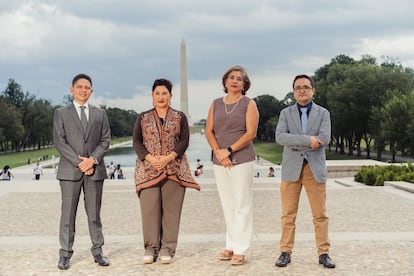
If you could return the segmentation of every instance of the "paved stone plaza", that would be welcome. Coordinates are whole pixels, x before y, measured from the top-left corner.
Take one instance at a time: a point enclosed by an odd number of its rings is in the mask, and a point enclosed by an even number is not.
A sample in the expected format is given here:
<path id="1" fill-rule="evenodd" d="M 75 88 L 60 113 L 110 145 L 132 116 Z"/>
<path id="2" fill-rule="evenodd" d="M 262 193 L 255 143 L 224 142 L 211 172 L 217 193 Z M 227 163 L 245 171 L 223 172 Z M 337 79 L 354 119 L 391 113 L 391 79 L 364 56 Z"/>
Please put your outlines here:
<path id="1" fill-rule="evenodd" d="M 279 178 L 254 178 L 254 237 L 247 264 L 237 267 L 232 266 L 227 262 L 219 261 L 216 256 L 224 247 L 225 229 L 223 217 L 211 168 L 207 164 L 206 174 L 199 178 L 202 191 L 187 190 L 183 210 L 177 255 L 171 265 L 163 265 L 158 262 L 151 265 L 144 265 L 141 260 L 143 253 L 139 206 L 132 177 L 134 168 L 124 168 L 127 180 L 106 180 L 104 190 L 102 216 L 105 238 L 104 254 L 112 261 L 110 267 L 100 267 L 95 264 L 89 250 L 90 244 L 84 208 L 81 200 L 78 212 L 77 229 L 74 251 L 69 270 L 63 272 L 57 269 L 59 243 L 58 236 L 60 209 L 60 190 L 53 169 L 46 169 L 40 181 L 33 180 L 32 167 L 14 168 L 15 178 L 11 181 L 0 181 L 0 275 L 214 275 L 412 275 L 414 271 L 414 194 L 390 186 L 372 187 L 353 182 L 353 177 L 330 178 L 327 184 L 328 196 L 327 206 L 330 219 L 331 256 L 337 265 L 336 269 L 327 269 L 319 265 L 314 240 L 312 220 L 306 196 L 303 191 L 297 223 L 296 242 L 291 264 L 284 268 L 275 267 L 274 263 L 279 255 L 278 243 L 280 232 L 280 217 Z M 257 169 L 264 176 L 269 164 L 262 163 Z"/>

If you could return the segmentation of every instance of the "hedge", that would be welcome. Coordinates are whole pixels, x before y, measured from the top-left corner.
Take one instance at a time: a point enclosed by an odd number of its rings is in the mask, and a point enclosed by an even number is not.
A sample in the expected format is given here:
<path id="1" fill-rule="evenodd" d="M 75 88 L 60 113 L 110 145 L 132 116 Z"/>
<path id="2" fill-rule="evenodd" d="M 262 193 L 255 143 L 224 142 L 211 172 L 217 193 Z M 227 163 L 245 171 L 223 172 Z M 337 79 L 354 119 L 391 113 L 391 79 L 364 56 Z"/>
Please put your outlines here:
<path id="1" fill-rule="evenodd" d="M 414 183 L 414 167 L 412 163 L 408 163 L 407 165 L 403 164 L 384 166 L 362 166 L 361 168 L 354 177 L 355 181 L 363 183 L 367 185 L 378 186 L 383 186 L 385 181 L 403 181 L 407 182 Z"/>

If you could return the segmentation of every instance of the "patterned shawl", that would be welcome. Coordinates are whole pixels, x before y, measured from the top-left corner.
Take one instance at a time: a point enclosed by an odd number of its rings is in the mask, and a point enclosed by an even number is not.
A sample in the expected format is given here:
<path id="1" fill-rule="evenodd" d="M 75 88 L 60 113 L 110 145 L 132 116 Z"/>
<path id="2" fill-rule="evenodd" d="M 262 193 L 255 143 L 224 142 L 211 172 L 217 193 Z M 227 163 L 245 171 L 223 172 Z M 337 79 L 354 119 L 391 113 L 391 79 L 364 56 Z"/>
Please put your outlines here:
<path id="1" fill-rule="evenodd" d="M 164 124 L 161 125 L 159 118 L 155 110 L 142 114 L 141 125 L 143 143 L 150 154 L 157 155 L 168 155 L 174 148 L 180 137 L 180 125 L 182 117 L 182 113 L 173 109 L 169 108 L 167 112 Z M 185 154 L 171 161 L 166 167 L 161 170 L 157 170 L 151 166 L 150 162 L 137 158 L 136 162 L 135 177 L 136 190 L 138 194 L 143 189 L 154 186 L 163 180 L 167 178 L 178 183 L 183 186 L 193 188 L 200 190 L 200 186 L 195 181 L 192 176 L 188 160 Z"/>

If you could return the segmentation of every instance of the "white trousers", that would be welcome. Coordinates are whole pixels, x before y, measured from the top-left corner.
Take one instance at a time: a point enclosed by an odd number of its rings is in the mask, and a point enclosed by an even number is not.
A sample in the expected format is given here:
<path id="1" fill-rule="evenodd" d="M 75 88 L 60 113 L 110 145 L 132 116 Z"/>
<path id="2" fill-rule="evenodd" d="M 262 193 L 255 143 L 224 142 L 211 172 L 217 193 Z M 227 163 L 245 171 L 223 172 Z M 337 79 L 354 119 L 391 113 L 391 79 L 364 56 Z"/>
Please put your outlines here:
<path id="1" fill-rule="evenodd" d="M 213 165 L 217 187 L 224 215 L 226 226 L 226 249 L 233 250 L 235 254 L 245 255 L 248 253 L 253 233 L 253 181 L 254 161 L 241 164 L 228 168 L 217 165 Z"/>

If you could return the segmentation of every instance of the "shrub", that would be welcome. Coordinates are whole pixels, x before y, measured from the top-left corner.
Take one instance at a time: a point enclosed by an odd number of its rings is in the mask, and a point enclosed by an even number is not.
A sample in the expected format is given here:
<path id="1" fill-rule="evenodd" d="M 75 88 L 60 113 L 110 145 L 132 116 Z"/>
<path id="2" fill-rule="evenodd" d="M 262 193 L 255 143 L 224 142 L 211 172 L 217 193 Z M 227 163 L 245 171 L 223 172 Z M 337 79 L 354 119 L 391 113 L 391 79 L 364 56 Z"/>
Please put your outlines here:
<path id="1" fill-rule="evenodd" d="M 361 168 L 354 177 L 355 181 L 363 183 L 367 185 L 382 186 L 384 185 L 384 181 L 404 181 L 414 183 L 414 168 L 413 164 L 409 163 L 406 165 L 401 165 L 379 166 L 362 166 Z"/>

